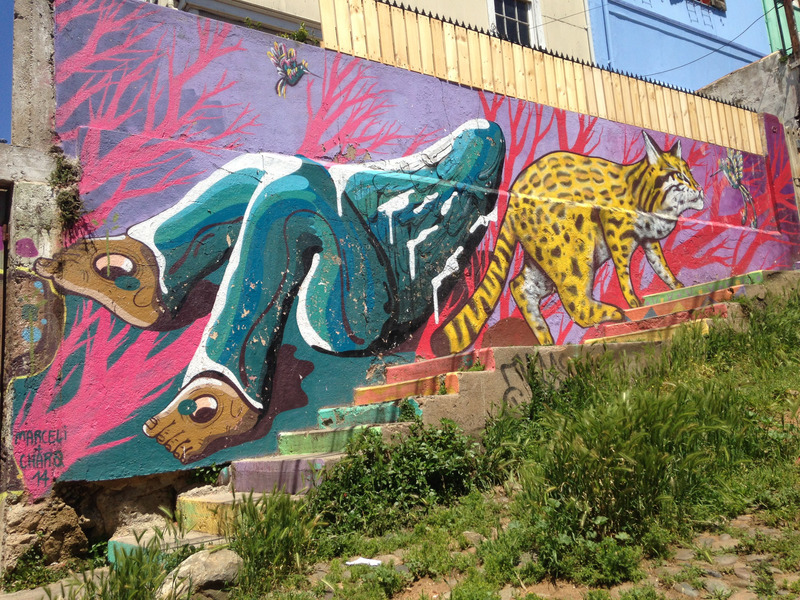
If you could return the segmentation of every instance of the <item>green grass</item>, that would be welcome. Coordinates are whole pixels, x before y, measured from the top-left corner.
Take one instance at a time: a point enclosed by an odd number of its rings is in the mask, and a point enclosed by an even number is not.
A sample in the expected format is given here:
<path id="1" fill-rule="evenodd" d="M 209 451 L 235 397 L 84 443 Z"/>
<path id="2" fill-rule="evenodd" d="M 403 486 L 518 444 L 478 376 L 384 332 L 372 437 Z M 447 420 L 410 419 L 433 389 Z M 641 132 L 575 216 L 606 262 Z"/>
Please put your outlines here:
<path id="1" fill-rule="evenodd" d="M 479 446 L 448 421 L 433 427 L 415 423 L 406 439 L 389 444 L 372 431 L 352 441 L 343 460 L 328 471 L 322 484 L 300 503 L 280 494 L 255 504 L 251 498 L 238 506 L 229 545 L 243 556 L 245 567 L 233 597 L 308 600 L 332 594 L 335 599 L 385 600 L 415 579 L 460 577 L 450 596 L 454 600 L 491 599 L 506 585 L 522 587 L 546 578 L 563 578 L 598 589 L 642 578 L 642 557 L 667 558 L 671 543 L 687 543 L 699 530 L 725 531 L 725 518 L 758 510 L 760 520 L 785 530 L 783 536 L 741 536 L 740 552 L 769 553 L 782 570 L 800 570 L 800 468 L 793 462 L 800 453 L 800 437 L 795 421 L 800 401 L 800 301 L 797 296 L 770 300 L 768 307 L 745 302 L 748 325 L 740 330 L 721 324 L 704 337 L 691 329 L 645 361 L 625 363 L 609 355 L 572 361 L 565 374 L 540 373 L 532 362 L 527 366 L 532 399 L 520 407 L 506 407 L 490 420 Z M 139 576 L 164 580 L 164 555 L 139 559 L 111 573 L 127 582 Z M 403 548 L 408 574 L 389 566 L 344 568 L 344 559 L 390 553 Z M 664 600 L 655 588 L 640 585 L 620 594 L 620 600 Z M 754 589 L 763 597 L 775 596 L 777 589 L 765 565 L 756 575 Z M 330 573 L 312 588 L 307 581 L 308 566 L 332 558 Z M 501 485 L 514 494 L 511 505 L 496 500 L 490 487 Z M 687 569 L 672 578 L 699 586 L 700 571 Z M 474 531 L 486 538 L 473 549 L 463 533 Z M 609 600 L 604 588 L 587 592 L 586 600 Z"/>

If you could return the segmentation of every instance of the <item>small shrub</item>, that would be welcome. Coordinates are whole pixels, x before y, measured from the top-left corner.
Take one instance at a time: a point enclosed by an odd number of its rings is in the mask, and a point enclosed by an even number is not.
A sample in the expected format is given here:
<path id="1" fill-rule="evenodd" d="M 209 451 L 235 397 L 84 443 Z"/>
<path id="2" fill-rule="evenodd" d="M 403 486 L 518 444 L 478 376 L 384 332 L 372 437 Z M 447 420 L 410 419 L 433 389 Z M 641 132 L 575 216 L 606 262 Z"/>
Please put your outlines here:
<path id="1" fill-rule="evenodd" d="M 379 535 L 390 529 L 411 523 L 432 506 L 448 502 L 469 492 L 474 486 L 480 472 L 480 455 L 478 447 L 451 422 L 443 421 L 439 427 L 426 427 L 418 423 L 411 426 L 408 436 L 393 446 L 386 444 L 378 432 L 368 430 L 350 442 L 347 449 L 347 456 L 326 472 L 325 479 L 309 493 L 310 509 L 320 516 L 329 535 L 339 536 L 358 531 L 364 535 Z"/>
<path id="2" fill-rule="evenodd" d="M 626 591 L 620 592 L 620 600 L 665 600 L 665 596 L 657 591 L 652 585 L 644 585 L 642 586 L 638 586 Z"/>
<path id="3" fill-rule="evenodd" d="M 2 580 L 2 588 L 7 592 L 12 592 L 24 589 L 33 588 L 57 581 L 68 574 L 69 569 L 65 567 L 52 568 L 47 566 L 39 541 L 29 548 L 18 559 L 15 566 L 4 574 Z"/>

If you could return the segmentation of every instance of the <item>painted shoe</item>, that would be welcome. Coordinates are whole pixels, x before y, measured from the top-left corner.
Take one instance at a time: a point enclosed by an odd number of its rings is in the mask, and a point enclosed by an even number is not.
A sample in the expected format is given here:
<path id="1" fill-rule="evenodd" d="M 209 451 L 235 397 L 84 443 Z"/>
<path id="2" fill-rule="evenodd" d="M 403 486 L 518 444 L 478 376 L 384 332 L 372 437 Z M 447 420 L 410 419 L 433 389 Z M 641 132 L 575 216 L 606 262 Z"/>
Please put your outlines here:
<path id="1" fill-rule="evenodd" d="M 245 400 L 235 387 L 215 373 L 204 373 L 199 375 L 181 390 L 176 398 L 162 411 L 147 421 L 143 428 L 145 435 L 154 439 L 185 465 L 204 457 L 210 444 L 248 432 L 255 427 L 260 413 Z"/>
<path id="2" fill-rule="evenodd" d="M 152 327 L 166 312 L 160 301 L 158 270 L 155 256 L 147 246 L 127 236 L 105 240 L 101 239 L 83 239 L 60 251 L 51 259 L 39 257 L 34 266 L 36 273 L 51 280 L 57 288 L 63 291 L 87 297 L 97 301 L 123 320 L 137 327 L 144 328 Z"/>

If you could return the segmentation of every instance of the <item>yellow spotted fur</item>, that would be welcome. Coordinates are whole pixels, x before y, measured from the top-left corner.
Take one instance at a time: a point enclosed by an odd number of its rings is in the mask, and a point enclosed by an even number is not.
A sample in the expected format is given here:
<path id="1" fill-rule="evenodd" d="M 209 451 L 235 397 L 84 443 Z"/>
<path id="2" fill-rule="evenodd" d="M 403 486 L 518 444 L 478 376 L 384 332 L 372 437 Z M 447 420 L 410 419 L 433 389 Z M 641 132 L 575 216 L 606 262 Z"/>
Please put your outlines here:
<path id="1" fill-rule="evenodd" d="M 646 155 L 641 161 L 628 165 L 567 152 L 554 152 L 537 160 L 521 172 L 511 187 L 508 207 L 486 275 L 467 303 L 431 340 L 438 355 L 459 352 L 472 345 L 494 309 L 508 277 L 513 255 L 518 243 L 524 250 L 525 264 L 510 282 L 511 293 L 526 321 L 541 344 L 553 344 L 553 339 L 539 307 L 542 298 L 557 291 L 568 314 L 579 326 L 588 327 L 604 321 L 620 321 L 624 315 L 618 307 L 595 300 L 592 295 L 595 274 L 600 265 L 611 257 L 624 296 L 630 307 L 640 306 L 632 287 L 629 268 L 633 251 L 641 245 L 653 270 L 673 289 L 681 286 L 666 261 L 659 241 L 671 233 L 680 214 L 689 209 L 703 208 L 704 194 L 682 157 L 679 141 L 666 153 L 644 132 Z"/>

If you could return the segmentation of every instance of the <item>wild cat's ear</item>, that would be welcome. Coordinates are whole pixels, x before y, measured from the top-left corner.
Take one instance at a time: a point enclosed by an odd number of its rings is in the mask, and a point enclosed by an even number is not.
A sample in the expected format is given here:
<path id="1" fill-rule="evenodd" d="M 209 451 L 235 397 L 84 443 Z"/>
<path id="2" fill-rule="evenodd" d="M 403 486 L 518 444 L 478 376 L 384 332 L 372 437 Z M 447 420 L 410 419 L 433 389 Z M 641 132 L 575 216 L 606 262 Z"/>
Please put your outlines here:
<path id="1" fill-rule="evenodd" d="M 682 159 L 681 154 L 681 145 L 680 141 L 676 141 L 676 142 L 673 146 L 669 152 L 672 155 L 678 159 Z"/>
<path id="2" fill-rule="evenodd" d="M 646 131 L 642 131 L 643 136 L 645 143 L 646 152 L 648 161 L 651 165 L 655 165 L 658 161 L 662 153 L 661 149 L 657 145 L 655 142 Z"/>

